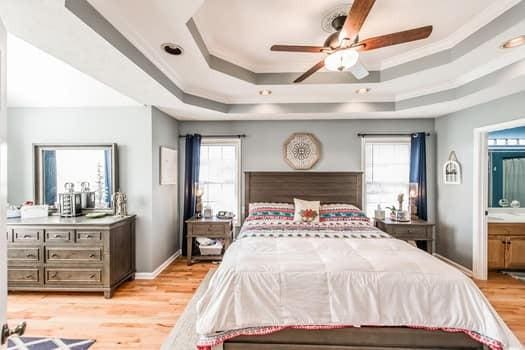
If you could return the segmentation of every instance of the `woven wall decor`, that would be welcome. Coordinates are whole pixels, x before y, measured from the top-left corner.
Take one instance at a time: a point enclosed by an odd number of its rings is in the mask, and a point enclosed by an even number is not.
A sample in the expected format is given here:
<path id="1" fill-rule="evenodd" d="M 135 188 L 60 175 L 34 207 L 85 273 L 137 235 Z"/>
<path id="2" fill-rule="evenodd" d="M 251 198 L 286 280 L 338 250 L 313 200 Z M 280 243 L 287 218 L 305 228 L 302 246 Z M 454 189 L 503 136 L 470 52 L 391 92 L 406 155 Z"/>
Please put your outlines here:
<path id="1" fill-rule="evenodd" d="M 294 133 L 284 142 L 283 149 L 284 159 L 291 168 L 298 170 L 305 170 L 310 169 L 317 163 L 320 158 L 321 152 L 321 145 L 318 139 L 312 133 Z"/>

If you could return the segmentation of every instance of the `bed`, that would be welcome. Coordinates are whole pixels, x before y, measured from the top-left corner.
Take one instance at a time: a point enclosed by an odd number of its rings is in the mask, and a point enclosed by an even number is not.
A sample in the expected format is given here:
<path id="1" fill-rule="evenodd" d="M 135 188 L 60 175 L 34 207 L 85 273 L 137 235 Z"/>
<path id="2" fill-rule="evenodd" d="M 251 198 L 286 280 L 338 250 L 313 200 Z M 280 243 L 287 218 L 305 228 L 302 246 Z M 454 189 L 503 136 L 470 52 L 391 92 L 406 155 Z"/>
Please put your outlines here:
<path id="1" fill-rule="evenodd" d="M 221 344 L 225 350 L 296 350 L 319 349 L 327 350 L 372 349 L 520 349 L 521 345 L 472 281 L 456 269 L 405 242 L 393 238 L 370 225 L 357 210 L 351 210 L 350 220 L 325 220 L 319 223 L 296 223 L 287 219 L 286 208 L 276 216 L 266 217 L 251 216 L 246 219 L 236 242 L 230 246 L 197 307 L 197 331 L 200 335 L 198 349 L 208 349 Z M 249 213 L 249 203 L 292 203 L 294 198 L 320 201 L 326 204 L 346 203 L 362 208 L 362 174 L 358 172 L 247 172 L 245 176 L 245 214 Z"/>

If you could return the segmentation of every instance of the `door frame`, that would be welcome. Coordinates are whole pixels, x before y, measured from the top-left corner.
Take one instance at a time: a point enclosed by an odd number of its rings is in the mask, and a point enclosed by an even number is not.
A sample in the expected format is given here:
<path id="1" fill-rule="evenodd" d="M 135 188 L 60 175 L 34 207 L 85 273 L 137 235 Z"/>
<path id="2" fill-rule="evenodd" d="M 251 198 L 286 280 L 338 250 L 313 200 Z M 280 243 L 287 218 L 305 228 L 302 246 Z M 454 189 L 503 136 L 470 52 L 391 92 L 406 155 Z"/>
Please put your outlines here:
<path id="1" fill-rule="evenodd" d="M 7 30 L 0 18 L 0 328 L 5 324 L 7 319 L 6 315 L 7 309 L 7 240 L 5 235 L 7 195 L 7 129 L 7 95 L 6 91 L 7 87 L 6 81 L 7 43 Z M 3 346 L 0 343 L 0 348 Z"/>
<path id="2" fill-rule="evenodd" d="M 487 280 L 488 276 L 488 228 L 487 217 L 485 214 L 488 209 L 488 184 L 489 180 L 488 175 L 488 133 L 494 131 L 516 127 L 525 126 L 525 118 L 521 118 L 514 120 L 490 125 L 474 129 L 473 141 L 473 209 L 473 277 L 482 280 Z"/>

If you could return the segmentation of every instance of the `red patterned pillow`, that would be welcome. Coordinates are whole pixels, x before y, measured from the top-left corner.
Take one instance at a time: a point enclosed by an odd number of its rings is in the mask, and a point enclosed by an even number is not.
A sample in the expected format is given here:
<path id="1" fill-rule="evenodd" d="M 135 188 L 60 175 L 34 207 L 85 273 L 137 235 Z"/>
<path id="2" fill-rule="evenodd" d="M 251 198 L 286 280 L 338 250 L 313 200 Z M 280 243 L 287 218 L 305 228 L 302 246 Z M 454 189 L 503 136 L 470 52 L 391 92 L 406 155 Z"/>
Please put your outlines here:
<path id="1" fill-rule="evenodd" d="M 245 221 L 262 220 L 278 220 L 293 221 L 294 215 L 294 208 L 293 204 L 287 203 L 249 203 L 249 214 Z"/>
<path id="2" fill-rule="evenodd" d="M 370 222 L 370 220 L 365 213 L 355 206 L 348 204 L 325 204 L 320 207 L 320 222 L 333 221 L 351 221 Z"/>

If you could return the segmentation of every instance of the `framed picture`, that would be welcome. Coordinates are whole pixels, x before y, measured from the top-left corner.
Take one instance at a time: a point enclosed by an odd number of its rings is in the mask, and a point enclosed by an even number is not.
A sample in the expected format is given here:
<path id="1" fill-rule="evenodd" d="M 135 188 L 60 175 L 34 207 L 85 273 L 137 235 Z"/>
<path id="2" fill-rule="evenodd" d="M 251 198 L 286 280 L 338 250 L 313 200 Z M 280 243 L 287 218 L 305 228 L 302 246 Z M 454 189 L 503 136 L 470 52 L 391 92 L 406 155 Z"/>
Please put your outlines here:
<path id="1" fill-rule="evenodd" d="M 167 147 L 161 146 L 160 149 L 160 185 L 176 185 L 178 176 L 178 154 L 177 150 L 172 149 Z"/>

